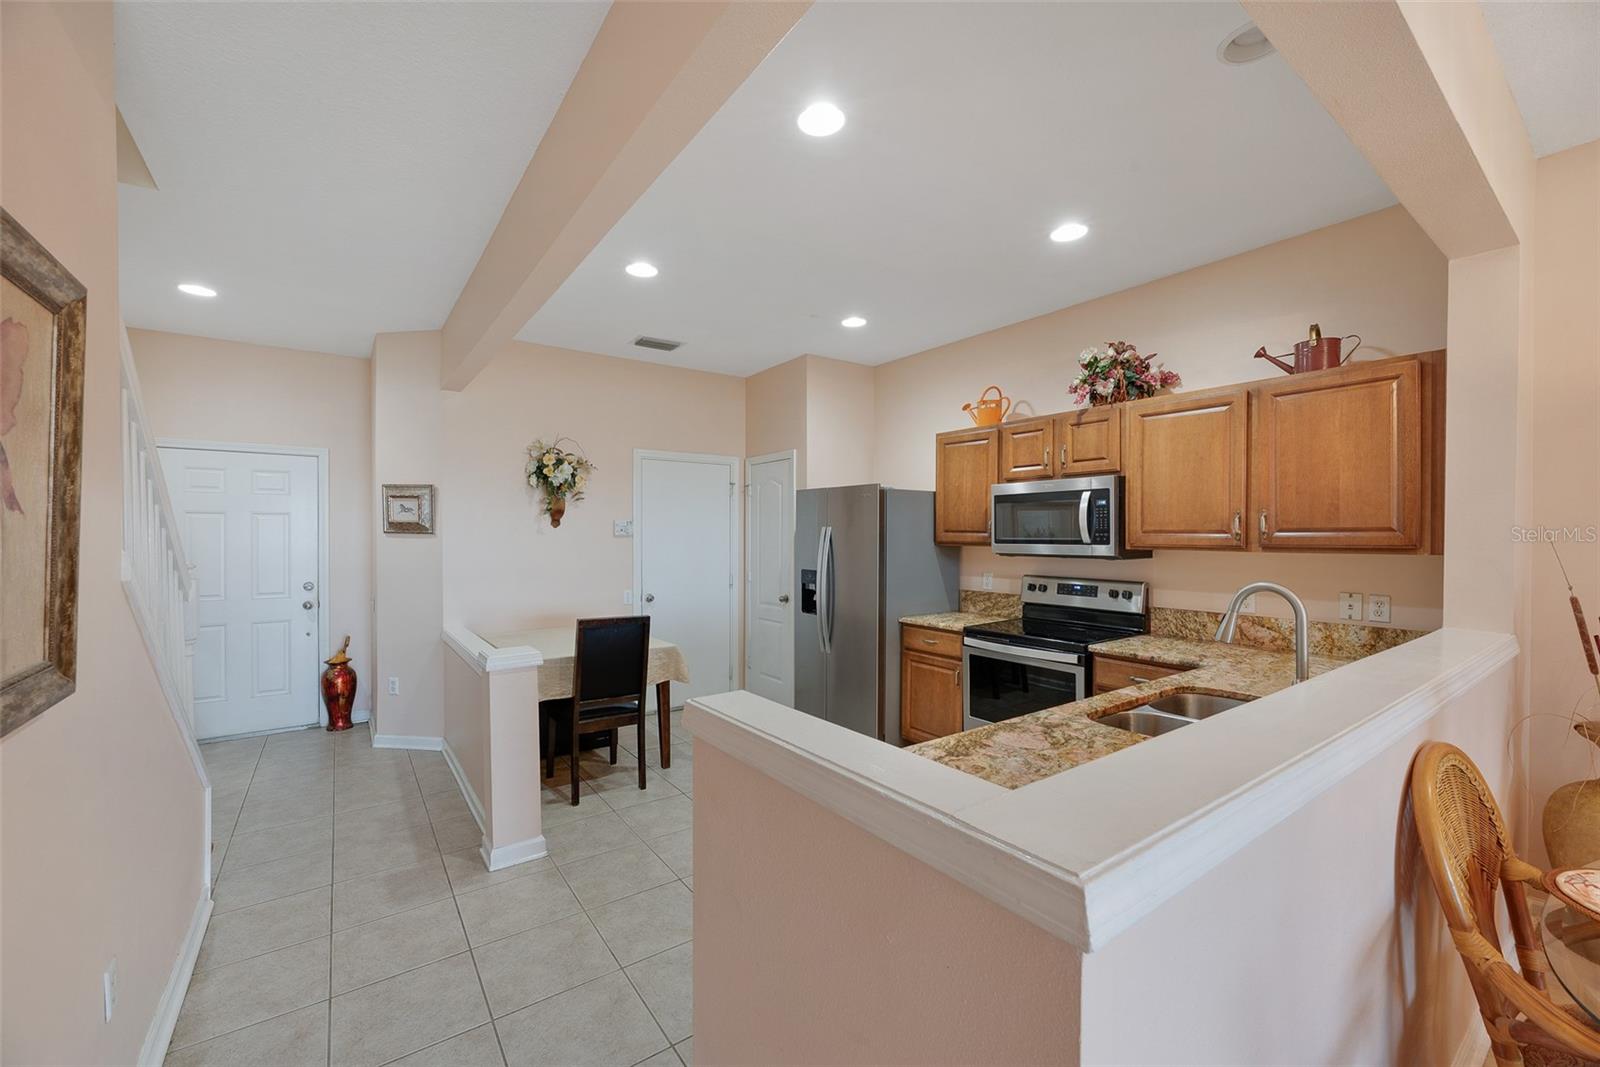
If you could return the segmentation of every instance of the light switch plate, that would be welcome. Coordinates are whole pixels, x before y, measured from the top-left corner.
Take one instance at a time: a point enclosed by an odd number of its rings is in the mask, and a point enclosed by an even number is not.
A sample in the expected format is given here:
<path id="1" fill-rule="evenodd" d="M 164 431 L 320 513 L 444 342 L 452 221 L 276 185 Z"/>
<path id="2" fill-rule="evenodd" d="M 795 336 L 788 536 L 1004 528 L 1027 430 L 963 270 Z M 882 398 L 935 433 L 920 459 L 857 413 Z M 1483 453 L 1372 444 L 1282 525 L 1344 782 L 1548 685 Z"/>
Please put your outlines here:
<path id="1" fill-rule="evenodd" d="M 1390 596 L 1381 594 L 1368 594 L 1367 599 L 1367 621 L 1377 623 L 1389 623 L 1391 618 L 1390 609 Z"/>
<path id="2" fill-rule="evenodd" d="M 625 589 L 622 596 L 622 601 L 624 605 L 633 605 L 633 593 L 632 589 Z"/>
<path id="3" fill-rule="evenodd" d="M 613 520 L 613 537 L 628 538 L 633 536 L 633 519 Z"/>
<path id="4" fill-rule="evenodd" d="M 994 577 L 992 572 L 984 572 L 981 577 L 981 586 L 983 590 L 992 590 L 994 586 Z"/>
<path id="5" fill-rule="evenodd" d="M 398 676 L 390 676 L 388 680 L 388 694 L 394 696 L 398 696 L 400 692 L 400 685 Z"/>
<path id="6" fill-rule="evenodd" d="M 1360 621 L 1363 613 L 1363 594 L 1340 592 L 1340 619 L 1346 621 Z"/>

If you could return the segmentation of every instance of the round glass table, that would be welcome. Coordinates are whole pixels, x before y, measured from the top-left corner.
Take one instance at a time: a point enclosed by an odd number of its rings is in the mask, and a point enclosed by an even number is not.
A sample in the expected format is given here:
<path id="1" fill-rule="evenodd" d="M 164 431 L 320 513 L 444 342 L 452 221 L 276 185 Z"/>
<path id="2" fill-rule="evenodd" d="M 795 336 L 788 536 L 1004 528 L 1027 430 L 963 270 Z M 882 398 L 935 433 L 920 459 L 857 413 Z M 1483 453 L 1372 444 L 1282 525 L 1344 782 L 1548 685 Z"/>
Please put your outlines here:
<path id="1" fill-rule="evenodd" d="M 1552 893 L 1547 898 L 1541 912 L 1538 929 L 1551 972 L 1572 999 L 1600 1025 L 1600 922 L 1569 905 L 1560 897 Z M 1585 866 L 1600 868 L 1600 860 Z"/>

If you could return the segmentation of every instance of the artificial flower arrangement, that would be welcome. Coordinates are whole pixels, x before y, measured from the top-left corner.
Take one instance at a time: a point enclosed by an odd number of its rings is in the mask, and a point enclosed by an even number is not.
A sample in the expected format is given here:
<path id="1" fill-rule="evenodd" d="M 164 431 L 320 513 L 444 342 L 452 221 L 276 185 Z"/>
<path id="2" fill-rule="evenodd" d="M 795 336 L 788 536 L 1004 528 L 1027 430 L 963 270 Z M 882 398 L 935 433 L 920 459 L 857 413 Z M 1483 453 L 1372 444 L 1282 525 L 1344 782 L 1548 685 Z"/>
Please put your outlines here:
<path id="1" fill-rule="evenodd" d="M 1092 347 L 1083 351 L 1078 360 L 1080 371 L 1069 390 L 1076 403 L 1100 406 L 1152 396 L 1160 389 L 1181 386 L 1182 382 L 1179 375 L 1154 362 L 1155 354 L 1141 356 L 1133 345 L 1123 341 L 1109 341 L 1102 347 Z"/>
<path id="2" fill-rule="evenodd" d="M 548 444 L 538 439 L 527 448 L 528 458 L 525 472 L 528 485 L 543 492 L 546 512 L 550 517 L 552 527 L 558 527 L 564 514 L 567 501 L 582 500 L 589 476 L 596 469 L 591 461 L 581 453 L 576 443 L 567 438 L 558 438 Z M 564 441 L 572 445 L 571 450 L 561 447 Z"/>

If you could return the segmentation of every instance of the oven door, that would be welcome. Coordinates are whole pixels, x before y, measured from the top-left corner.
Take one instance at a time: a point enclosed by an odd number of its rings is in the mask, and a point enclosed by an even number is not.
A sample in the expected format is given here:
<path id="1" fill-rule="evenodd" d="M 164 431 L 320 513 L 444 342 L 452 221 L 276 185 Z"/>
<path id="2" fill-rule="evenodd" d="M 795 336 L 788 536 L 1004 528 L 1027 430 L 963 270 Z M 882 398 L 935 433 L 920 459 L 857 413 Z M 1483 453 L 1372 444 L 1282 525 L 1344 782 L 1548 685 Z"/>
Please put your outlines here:
<path id="1" fill-rule="evenodd" d="M 964 729 L 971 729 L 1073 702 L 1087 695 L 1085 657 L 1077 654 L 1010 645 L 969 637 L 963 643 L 963 685 Z"/>

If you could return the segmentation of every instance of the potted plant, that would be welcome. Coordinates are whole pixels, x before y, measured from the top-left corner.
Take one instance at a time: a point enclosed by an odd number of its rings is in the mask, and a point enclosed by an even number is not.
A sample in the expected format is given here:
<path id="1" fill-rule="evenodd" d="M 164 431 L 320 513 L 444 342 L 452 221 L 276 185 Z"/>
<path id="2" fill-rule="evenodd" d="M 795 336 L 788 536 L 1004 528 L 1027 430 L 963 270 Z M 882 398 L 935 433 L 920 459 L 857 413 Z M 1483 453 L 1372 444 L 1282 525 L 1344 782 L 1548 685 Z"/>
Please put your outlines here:
<path id="1" fill-rule="evenodd" d="M 568 501 L 582 499 L 588 478 L 595 468 L 574 442 L 566 438 L 558 438 L 549 444 L 537 439 L 527 448 L 528 460 L 525 470 L 527 485 L 543 492 L 545 512 L 549 515 L 552 527 L 559 527 Z M 572 445 L 571 450 L 561 447 L 564 441 Z"/>
<path id="2" fill-rule="evenodd" d="M 1140 355 L 1134 346 L 1124 341 L 1109 341 L 1102 347 L 1092 347 L 1083 351 L 1078 360 L 1080 370 L 1068 392 L 1077 403 L 1100 406 L 1152 396 L 1162 389 L 1181 386 L 1180 376 L 1155 362 L 1155 354 Z"/>

